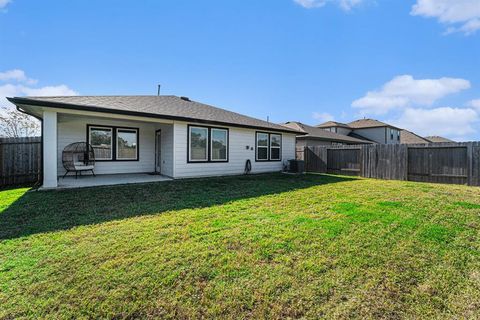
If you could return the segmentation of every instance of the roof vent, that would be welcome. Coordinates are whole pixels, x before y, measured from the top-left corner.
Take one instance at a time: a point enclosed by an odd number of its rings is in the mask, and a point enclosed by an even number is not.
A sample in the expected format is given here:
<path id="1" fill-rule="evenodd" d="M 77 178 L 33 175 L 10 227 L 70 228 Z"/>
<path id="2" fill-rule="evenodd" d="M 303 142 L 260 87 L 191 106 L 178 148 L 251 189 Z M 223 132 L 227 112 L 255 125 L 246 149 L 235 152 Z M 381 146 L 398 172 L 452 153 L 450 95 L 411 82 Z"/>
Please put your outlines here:
<path id="1" fill-rule="evenodd" d="M 179 98 L 182 99 L 182 100 L 190 102 L 191 101 L 188 97 L 182 96 Z"/>

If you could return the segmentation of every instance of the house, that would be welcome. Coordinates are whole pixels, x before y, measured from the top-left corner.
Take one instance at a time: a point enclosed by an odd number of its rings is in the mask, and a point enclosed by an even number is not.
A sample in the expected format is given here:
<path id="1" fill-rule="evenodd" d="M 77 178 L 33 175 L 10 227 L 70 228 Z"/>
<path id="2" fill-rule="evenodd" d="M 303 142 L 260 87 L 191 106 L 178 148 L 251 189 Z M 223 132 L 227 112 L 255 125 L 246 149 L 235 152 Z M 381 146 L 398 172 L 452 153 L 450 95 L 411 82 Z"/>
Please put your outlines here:
<path id="1" fill-rule="evenodd" d="M 318 128 L 324 129 L 324 130 L 343 135 L 348 135 L 352 132 L 352 128 L 347 124 L 339 122 L 333 121 L 328 121 L 324 123 L 316 126 Z"/>
<path id="2" fill-rule="evenodd" d="M 359 119 L 346 124 L 331 121 L 318 125 L 317 127 L 333 132 L 349 135 L 354 137 L 371 141 L 381 144 L 396 144 L 400 143 L 400 133 L 401 129 L 386 123 L 372 119 Z"/>
<path id="3" fill-rule="evenodd" d="M 455 141 L 439 136 L 429 136 L 424 138 L 428 139 L 430 142 L 437 143 L 450 143 L 455 142 Z"/>
<path id="4" fill-rule="evenodd" d="M 95 172 L 99 180 L 102 175 L 156 173 L 164 177 L 175 178 L 184 178 L 242 174 L 250 161 L 252 173 L 281 171 L 286 160 L 295 158 L 295 136 L 304 133 L 294 129 L 264 121 L 194 101 L 185 97 L 169 96 L 67 96 L 63 97 L 23 97 L 7 98 L 21 111 L 42 120 L 43 160 L 43 187 L 52 189 L 75 178 L 58 178 L 65 174 L 62 158 L 62 152 L 66 146 L 76 142 L 86 141 L 93 147 L 95 158 Z"/>
<path id="5" fill-rule="evenodd" d="M 423 144 L 445 142 L 454 142 L 454 141 L 438 136 L 422 137 L 410 131 L 373 119 L 361 119 L 346 123 L 342 123 L 333 121 L 329 121 L 316 126 L 316 127 L 327 131 L 336 133 L 359 139 L 381 144 Z"/>
<path id="6" fill-rule="evenodd" d="M 321 128 L 307 125 L 300 122 L 293 121 L 282 124 L 285 126 L 292 129 L 303 132 L 305 134 L 297 136 L 297 147 L 303 147 L 327 145 L 343 145 L 341 144 L 349 145 L 370 144 L 374 143 L 365 139 L 361 139 L 353 137 L 347 135 L 349 132 L 345 134 L 347 129 L 339 126 L 331 127 L 336 130 L 325 130 Z M 335 133 L 337 132 L 343 132 L 341 133 Z"/>

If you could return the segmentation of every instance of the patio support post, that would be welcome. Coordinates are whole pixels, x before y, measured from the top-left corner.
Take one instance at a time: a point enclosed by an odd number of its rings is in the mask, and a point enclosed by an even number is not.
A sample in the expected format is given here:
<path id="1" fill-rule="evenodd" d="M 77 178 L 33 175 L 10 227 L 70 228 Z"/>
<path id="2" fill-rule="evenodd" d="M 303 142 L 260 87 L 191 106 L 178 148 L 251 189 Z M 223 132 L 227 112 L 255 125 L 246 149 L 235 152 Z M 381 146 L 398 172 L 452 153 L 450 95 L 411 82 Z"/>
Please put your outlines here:
<path id="1" fill-rule="evenodd" d="M 43 188 L 57 188 L 57 112 L 49 111 L 44 111 L 43 116 Z"/>

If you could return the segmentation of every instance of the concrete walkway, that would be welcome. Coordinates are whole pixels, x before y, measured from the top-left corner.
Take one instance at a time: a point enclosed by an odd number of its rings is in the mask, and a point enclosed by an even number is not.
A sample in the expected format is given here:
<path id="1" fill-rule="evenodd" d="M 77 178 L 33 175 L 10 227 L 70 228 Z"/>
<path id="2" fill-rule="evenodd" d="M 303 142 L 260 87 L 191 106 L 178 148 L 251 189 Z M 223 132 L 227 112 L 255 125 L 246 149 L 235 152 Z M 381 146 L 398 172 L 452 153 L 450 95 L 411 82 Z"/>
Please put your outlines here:
<path id="1" fill-rule="evenodd" d="M 115 185 L 123 184 L 142 183 L 165 181 L 173 180 L 171 178 L 164 176 L 160 175 L 146 174 L 113 174 L 109 175 L 98 175 L 94 177 L 93 175 L 89 175 L 79 176 L 76 180 L 74 176 L 68 176 L 64 178 L 60 177 L 58 180 L 58 188 L 77 188 L 98 186 Z"/>

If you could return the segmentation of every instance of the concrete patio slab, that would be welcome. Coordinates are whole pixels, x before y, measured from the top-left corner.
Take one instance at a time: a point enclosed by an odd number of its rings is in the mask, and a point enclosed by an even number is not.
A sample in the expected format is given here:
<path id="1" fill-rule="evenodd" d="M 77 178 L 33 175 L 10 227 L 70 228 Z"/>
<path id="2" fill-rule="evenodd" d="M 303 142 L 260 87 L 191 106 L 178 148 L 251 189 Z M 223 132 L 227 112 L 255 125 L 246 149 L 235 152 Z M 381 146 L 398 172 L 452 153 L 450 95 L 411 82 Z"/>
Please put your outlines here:
<path id="1" fill-rule="evenodd" d="M 91 175 L 79 176 L 77 179 L 73 176 L 68 176 L 64 178 L 58 178 L 58 188 L 78 188 L 99 186 L 116 185 L 124 184 L 143 183 L 166 181 L 173 180 L 173 179 L 165 176 L 159 175 L 149 174 L 143 173 L 145 174 L 122 174 L 100 175 L 95 176 Z"/>

